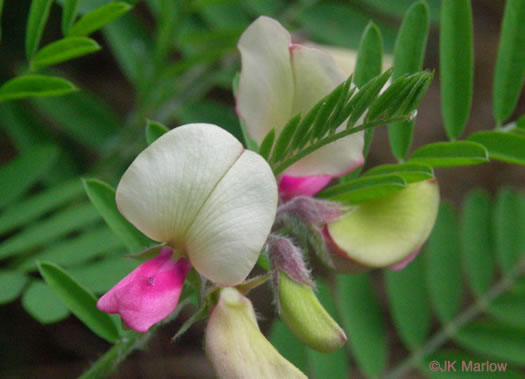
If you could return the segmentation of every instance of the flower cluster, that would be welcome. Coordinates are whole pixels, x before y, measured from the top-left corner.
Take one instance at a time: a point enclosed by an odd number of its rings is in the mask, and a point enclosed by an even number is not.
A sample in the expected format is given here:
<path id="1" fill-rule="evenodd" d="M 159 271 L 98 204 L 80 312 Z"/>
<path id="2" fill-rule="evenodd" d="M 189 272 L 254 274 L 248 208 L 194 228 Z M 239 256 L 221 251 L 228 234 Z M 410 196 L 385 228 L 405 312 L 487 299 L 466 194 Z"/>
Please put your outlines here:
<path id="1" fill-rule="evenodd" d="M 208 297 L 210 314 L 206 336 L 206 350 L 220 377 L 305 377 L 301 372 L 279 355 L 259 331 L 252 305 L 235 286 L 243 283 L 255 265 L 267 241 L 281 317 L 301 340 L 318 350 L 327 352 L 339 349 L 346 340 L 344 332 L 317 301 L 302 248 L 292 235 L 285 235 L 280 226 L 292 220 L 315 234 L 330 254 L 331 267 L 339 271 L 355 272 L 382 267 L 401 269 L 413 259 L 429 235 L 436 217 L 439 200 L 438 186 L 435 180 L 413 183 L 405 189 L 384 197 L 349 206 L 318 200 L 312 197 L 335 179 L 345 175 L 363 164 L 363 132 L 350 135 L 323 147 L 292 165 L 276 179 L 268 163 L 259 155 L 246 149 L 230 134 L 217 126 L 208 124 L 188 124 L 169 131 L 140 153 L 121 178 L 116 193 L 116 202 L 122 215 L 139 230 L 161 246 L 159 255 L 139 266 L 99 300 L 98 307 L 105 312 L 119 314 L 126 325 L 141 333 L 170 315 L 176 307 L 187 275 L 192 269 L 211 283 L 216 296 Z M 236 109 L 250 137 L 260 144 L 268 132 L 273 129 L 279 134 L 292 116 L 308 110 L 348 77 L 330 54 L 318 48 L 292 43 L 290 34 L 275 20 L 260 16 L 241 36 L 239 43 L 242 67 L 236 101 Z"/>

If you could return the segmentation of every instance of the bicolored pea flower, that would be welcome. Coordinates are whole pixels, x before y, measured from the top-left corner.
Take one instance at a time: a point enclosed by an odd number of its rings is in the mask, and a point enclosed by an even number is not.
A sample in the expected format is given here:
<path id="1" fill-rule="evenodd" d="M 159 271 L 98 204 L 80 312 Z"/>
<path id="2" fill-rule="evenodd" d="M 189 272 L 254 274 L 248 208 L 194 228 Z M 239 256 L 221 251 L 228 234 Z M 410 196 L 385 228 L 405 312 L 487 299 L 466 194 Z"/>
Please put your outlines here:
<path id="1" fill-rule="evenodd" d="M 277 205 L 277 185 L 271 169 L 265 160 L 256 153 L 245 150 L 239 141 L 223 129 L 211 124 L 187 124 L 166 133 L 138 155 L 122 177 L 116 191 L 116 203 L 123 216 L 139 230 L 151 239 L 166 244 L 159 256 L 141 265 L 101 298 L 97 305 L 100 310 L 110 313 L 118 313 L 129 327 L 140 332 L 145 332 L 154 324 L 167 317 L 175 309 L 186 276 L 191 267 L 206 278 L 219 286 L 232 286 L 242 282 L 253 268 L 273 224 Z"/>
<path id="2" fill-rule="evenodd" d="M 206 352 L 219 378 L 237 379 L 246 378 L 275 378 L 302 379 L 306 377 L 303 373 L 283 357 L 279 353 L 264 336 L 259 329 L 253 307 L 250 301 L 234 288 L 223 288 L 220 293 L 219 299 L 210 316 L 206 330 L 205 341 Z"/>
<path id="3" fill-rule="evenodd" d="M 315 104 L 332 91 L 349 76 L 338 67 L 333 57 L 320 49 L 292 43 L 290 35 L 277 21 L 267 17 L 260 17 L 243 32 L 238 45 L 241 55 L 242 66 L 237 96 L 237 113 L 244 123 L 250 137 L 260 144 L 268 132 L 274 129 L 278 135 L 289 120 L 298 113 L 306 114 Z M 300 195 L 312 196 L 328 184 L 332 178 L 343 176 L 363 164 L 362 152 L 364 140 L 363 133 L 356 133 L 325 146 L 290 166 L 284 173 L 279 182 L 279 193 L 285 199 Z"/>
<path id="4" fill-rule="evenodd" d="M 340 219 L 327 225 L 324 232 L 333 253 L 332 260 L 336 269 L 349 272 L 359 272 L 374 268 L 388 267 L 393 270 L 401 270 L 414 259 L 429 236 L 435 223 L 438 211 L 440 198 L 438 185 L 436 179 L 432 179 L 410 184 L 404 189 L 380 198 L 364 202 L 354 206 Z"/>

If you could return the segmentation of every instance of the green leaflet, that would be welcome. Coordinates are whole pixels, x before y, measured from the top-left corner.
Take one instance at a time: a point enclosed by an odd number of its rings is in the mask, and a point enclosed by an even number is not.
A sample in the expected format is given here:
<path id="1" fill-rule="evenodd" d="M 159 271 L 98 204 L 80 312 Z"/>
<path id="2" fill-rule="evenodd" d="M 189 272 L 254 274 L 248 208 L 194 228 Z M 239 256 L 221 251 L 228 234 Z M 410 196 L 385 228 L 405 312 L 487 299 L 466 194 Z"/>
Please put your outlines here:
<path id="1" fill-rule="evenodd" d="M 52 0 L 32 0 L 27 22 L 26 29 L 25 50 L 28 61 L 30 61 L 33 55 L 38 48 L 42 35 L 45 26 L 49 15 L 49 11 L 53 2 Z"/>
<path id="2" fill-rule="evenodd" d="M 407 184 L 413 183 L 430 179 L 434 177 L 434 172 L 431 166 L 420 164 L 405 163 L 403 164 L 391 164 L 376 166 L 364 173 L 362 177 L 385 175 L 393 175 L 401 177 Z"/>
<path id="3" fill-rule="evenodd" d="M 40 111 L 50 119 L 55 122 L 57 127 L 72 138 L 79 143 L 99 152 L 106 152 L 112 143 L 111 138 L 115 136 L 122 128 L 122 124 L 117 114 L 104 102 L 98 97 L 84 91 L 59 98 L 34 99 L 34 102 Z"/>
<path id="4" fill-rule="evenodd" d="M 96 306 L 97 300 L 93 294 L 77 282 L 57 265 L 49 262 L 41 262 L 39 265 L 39 271 L 49 287 L 57 294 L 69 310 L 83 322 L 93 332 L 110 343 L 115 342 L 119 336 L 119 330 L 116 324 L 110 316 L 106 313 L 99 311 Z"/>
<path id="5" fill-rule="evenodd" d="M 84 188 L 89 198 L 97 210 L 109 226 L 126 246 L 131 253 L 139 252 L 155 244 L 155 243 L 145 236 L 126 220 L 119 212 L 115 200 L 115 190 L 107 184 L 99 180 L 93 179 L 83 179 Z"/>
<path id="6" fill-rule="evenodd" d="M 145 132 L 146 142 L 149 146 L 150 145 L 157 139 L 165 133 L 169 131 L 169 129 L 161 123 L 149 120 L 148 119 Z"/>
<path id="7" fill-rule="evenodd" d="M 421 254 L 405 268 L 399 271 L 384 270 L 385 284 L 391 311 L 397 331 L 403 342 L 408 349 L 413 350 L 422 345 L 430 332 L 432 313 L 426 289 L 425 278 L 424 256 Z"/>
<path id="8" fill-rule="evenodd" d="M 77 89 L 72 83 L 62 78 L 40 75 L 26 75 L 10 79 L 0 87 L 0 102 L 2 101 L 26 98 L 31 97 L 44 97 L 61 96 L 76 91 Z"/>
<path id="9" fill-rule="evenodd" d="M 406 182 L 400 175 L 382 175 L 363 177 L 342 183 L 331 187 L 321 192 L 318 196 L 322 198 L 328 198 L 333 201 L 339 201 L 353 203 L 357 203 L 385 196 L 393 192 L 398 191 L 406 187 Z"/>
<path id="10" fill-rule="evenodd" d="M 443 167 L 449 167 L 471 165 L 483 163 L 488 161 L 488 153 L 483 145 L 469 141 L 458 141 L 456 142 L 439 142 L 426 145 L 415 151 L 410 158 L 409 163 L 421 164 L 425 164 L 434 168 Z"/>
<path id="11" fill-rule="evenodd" d="M 177 115 L 181 123 L 209 123 L 217 125 L 226 130 L 236 137 L 237 139 L 242 140 L 243 137 L 239 122 L 234 110 L 230 107 L 213 100 L 204 99 L 197 102 L 191 102 L 181 108 Z"/>
<path id="12" fill-rule="evenodd" d="M 50 217 L 29 227 L 9 238 L 3 241 L 0 245 L 0 260 L 10 257 L 14 255 L 20 256 L 30 250 L 47 244 L 74 231 L 87 227 L 98 221 L 100 217 L 96 211 L 89 203 L 83 203 L 71 206 L 54 214 Z"/>
<path id="13" fill-rule="evenodd" d="M 441 107 L 445 129 L 448 137 L 453 140 L 461 135 L 469 117 L 471 107 L 473 86 L 473 33 L 472 16 L 470 0 L 443 0 L 441 6 L 440 49 L 440 74 L 441 96 Z"/>
<path id="14" fill-rule="evenodd" d="M 427 285 L 432 303 L 441 322 L 444 323 L 454 318 L 459 311 L 463 294 L 462 289 L 461 260 L 459 248 L 459 241 L 458 228 L 454 209 L 449 204 L 441 204 L 438 216 L 434 229 L 427 243 L 425 251 L 423 252 L 426 262 L 426 273 Z"/>
<path id="15" fill-rule="evenodd" d="M 492 235 L 493 229 L 491 225 L 491 206 L 489 196 L 485 191 L 479 190 L 473 190 L 467 197 L 463 207 L 461 221 L 461 249 L 464 272 L 474 293 L 478 296 L 484 295 L 488 290 L 494 278 L 493 266 L 494 260 L 492 249 Z"/>
<path id="16" fill-rule="evenodd" d="M 350 347 L 361 370 L 369 376 L 380 376 L 386 366 L 388 351 L 384 318 L 368 274 L 360 274 L 358 275 L 338 275 L 336 280 L 338 297 L 341 304 L 340 312 L 342 317 L 344 328 L 347 333 Z"/>
<path id="17" fill-rule="evenodd" d="M 283 321 L 276 319 L 272 324 L 271 330 L 269 335 L 269 339 L 273 346 L 278 350 L 281 355 L 304 373 L 308 373 L 308 359 L 305 345 L 296 338 L 287 327 Z"/>
<path id="18" fill-rule="evenodd" d="M 423 63 L 430 24 L 428 7 L 425 2 L 417 2 L 409 8 L 405 16 L 397 37 L 394 52 L 394 67 L 392 78 L 394 80 L 407 73 L 412 73 L 421 70 Z M 404 159 L 410 147 L 412 140 L 413 128 L 414 122 L 408 122 L 389 125 L 388 130 L 389 140 L 394 156 L 398 159 Z"/>
<path id="19" fill-rule="evenodd" d="M 504 15 L 494 77 L 494 88 L 493 92 L 494 114 L 496 121 L 500 124 L 510 117 L 518 101 L 523 85 L 525 78 L 525 33 L 523 33 L 523 26 L 525 23 L 525 3 L 521 0 L 507 0 Z"/>
<path id="20" fill-rule="evenodd" d="M 62 12 L 61 26 L 63 35 L 68 35 L 68 33 L 75 20 L 77 12 L 77 6 L 80 0 L 64 0 Z"/>
<path id="21" fill-rule="evenodd" d="M 23 274 L 15 272 L 0 270 L 0 288 L 2 288 L 2 291 L 0 291 L 0 304 L 5 304 L 17 298 L 23 289 L 29 279 Z"/>
<path id="22" fill-rule="evenodd" d="M 519 240 L 522 227 L 519 214 L 520 208 L 519 198 L 515 191 L 509 188 L 502 188 L 498 194 L 495 200 L 492 219 L 492 227 L 494 239 L 494 245 L 496 252 L 496 259 L 499 265 L 504 272 L 510 272 L 518 261 L 521 251 L 520 252 Z"/>
<path id="23" fill-rule="evenodd" d="M 95 52 L 101 49 L 100 45 L 95 41 L 89 38 L 83 37 L 68 37 L 49 44 L 44 47 L 35 54 L 31 61 L 32 68 L 37 69 L 56 64 L 76 58 Z"/>
<path id="24" fill-rule="evenodd" d="M 353 76 L 355 85 L 360 88 L 370 80 L 381 74 L 382 68 L 383 43 L 381 33 L 378 27 L 374 23 L 370 22 L 365 29 L 362 35 L 358 51 L 358 56 Z"/>
<path id="25" fill-rule="evenodd" d="M 365 85 L 368 81 L 381 74 L 382 68 L 383 42 L 381 33 L 378 27 L 374 23 L 370 22 L 365 29 L 362 35 L 358 50 L 358 56 L 353 75 L 353 80 L 356 86 L 360 88 Z M 374 129 L 365 130 L 365 143 L 363 149 L 363 154 L 366 159 L 371 142 L 373 138 Z"/>
<path id="26" fill-rule="evenodd" d="M 39 322 L 43 324 L 55 323 L 64 319 L 69 315 L 69 311 L 57 295 L 53 291 L 52 289 L 40 280 L 34 280 L 29 286 L 22 296 L 22 305 L 26 311 L 28 313 Z"/>
<path id="27" fill-rule="evenodd" d="M 84 15 L 69 29 L 68 36 L 85 36 L 90 34 L 123 15 L 133 8 L 125 2 L 111 2 Z"/>
<path id="28" fill-rule="evenodd" d="M 100 226 L 74 237 L 62 240 L 58 242 L 49 245 L 36 254 L 29 257 L 17 263 L 16 267 L 18 271 L 29 272 L 37 270 L 35 259 L 49 261 L 65 267 L 84 263 L 96 257 L 119 250 L 122 252 L 124 249 L 120 240 L 116 237 L 114 233 L 105 226 Z M 93 275 L 98 281 L 102 275 Z M 89 267 L 93 266 L 89 263 Z"/>
<path id="29" fill-rule="evenodd" d="M 56 162 L 59 152 L 57 147 L 52 145 L 41 145 L 26 153 L 14 159 L 4 166 L 0 167 L 0 183 L 3 183 L 0 187 L 0 208 L 3 208 L 21 196 L 27 191 L 40 179 L 47 173 L 52 165 Z"/>
<path id="30" fill-rule="evenodd" d="M 315 40 L 321 41 L 327 44 L 339 46 L 356 50 L 359 44 L 361 32 L 365 29 L 370 20 L 370 14 L 357 5 L 343 2 L 325 1 L 320 1 L 306 7 L 298 14 L 298 19 L 308 33 Z M 386 52 L 391 52 L 394 46 L 395 34 L 395 29 L 389 24 L 378 20 L 377 23 L 383 34 Z"/>
<path id="31" fill-rule="evenodd" d="M 132 13 L 129 13 L 124 16 L 107 25 L 102 30 L 105 40 L 108 42 L 110 49 L 122 71 L 129 81 L 136 86 L 145 81 L 146 77 L 145 66 L 153 53 L 153 42 L 149 34 L 147 29 L 141 20 Z"/>
<path id="32" fill-rule="evenodd" d="M 79 198 L 84 193 L 79 179 L 74 180 L 59 184 L 37 194 L 18 201 L 10 206 L 1 214 L 0 221 L 0 233 L 6 233 L 18 227 L 28 224 L 44 214 L 66 204 L 70 201 Z"/>
<path id="33" fill-rule="evenodd" d="M 93 292 L 97 294 L 102 294 L 108 291 L 138 266 L 140 262 L 136 260 L 126 258 L 121 256 L 111 257 L 95 262 L 89 265 L 83 265 L 70 268 L 70 273 L 72 277 Z"/>
<path id="34" fill-rule="evenodd" d="M 484 146 L 488 151 L 490 158 L 510 163 L 525 165 L 525 136 L 517 134 L 494 131 L 486 131 L 472 134 L 468 139 Z"/>
<path id="35" fill-rule="evenodd" d="M 509 363 L 514 363 L 524 365 L 525 361 L 525 333 L 522 329 L 514 328 L 491 322 L 474 322 L 460 329 L 454 338 L 456 342 L 465 348 L 484 355 L 492 359 L 505 361 Z"/>

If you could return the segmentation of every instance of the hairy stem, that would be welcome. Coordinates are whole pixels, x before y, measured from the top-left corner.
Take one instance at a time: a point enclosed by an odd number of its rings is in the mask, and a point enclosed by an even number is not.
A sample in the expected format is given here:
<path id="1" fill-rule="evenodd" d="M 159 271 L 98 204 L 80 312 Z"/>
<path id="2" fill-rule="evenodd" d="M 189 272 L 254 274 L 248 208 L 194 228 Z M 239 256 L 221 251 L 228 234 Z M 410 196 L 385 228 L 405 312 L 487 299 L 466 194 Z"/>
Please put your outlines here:
<path id="1" fill-rule="evenodd" d="M 317 150 L 326 145 L 349 135 L 357 133 L 361 131 L 392 123 L 401 122 L 410 120 L 410 117 L 406 116 L 386 120 L 382 120 L 366 123 L 334 134 L 321 139 L 296 153 L 281 163 L 274 169 L 274 173 L 276 176 L 282 173 L 290 166 L 296 162 Z"/>
<path id="2" fill-rule="evenodd" d="M 521 277 L 525 272 L 525 259 L 517 264 L 513 270 L 508 273 L 499 281 L 493 286 L 489 290 L 485 295 L 477 299 L 475 303 L 468 307 L 453 320 L 447 324 L 422 346 L 416 350 L 406 359 L 384 376 L 391 379 L 405 377 L 409 372 L 420 363 L 424 357 L 434 352 L 452 337 L 456 334 L 459 329 L 463 327 L 484 312 L 488 307 L 492 301 L 501 295 L 512 287 L 517 279 Z"/>

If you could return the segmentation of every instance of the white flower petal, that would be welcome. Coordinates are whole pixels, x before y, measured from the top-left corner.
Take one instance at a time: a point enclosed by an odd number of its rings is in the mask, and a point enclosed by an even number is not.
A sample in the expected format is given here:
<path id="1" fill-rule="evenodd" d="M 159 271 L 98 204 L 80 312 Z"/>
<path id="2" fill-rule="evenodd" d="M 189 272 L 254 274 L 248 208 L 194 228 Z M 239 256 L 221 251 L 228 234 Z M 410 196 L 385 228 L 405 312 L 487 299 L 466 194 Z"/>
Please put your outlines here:
<path id="1" fill-rule="evenodd" d="M 268 164 L 261 156 L 246 150 L 217 185 L 215 189 L 202 208 L 188 233 L 187 246 L 188 255 L 193 266 L 203 275 L 214 282 L 223 285 L 234 285 L 244 280 L 254 266 L 272 226 L 276 211 L 278 197 L 276 181 Z"/>
<path id="2" fill-rule="evenodd" d="M 187 231 L 197 216 L 199 211 L 220 180 L 235 163 L 244 150 L 241 144 L 230 134 L 217 126 L 208 124 L 189 124 L 177 128 L 165 134 L 142 152 L 138 156 L 123 175 L 116 192 L 116 202 L 121 213 L 138 229 L 153 240 L 172 243 L 177 247 L 183 249 Z"/>
<path id="3" fill-rule="evenodd" d="M 318 49 L 294 44 L 292 48 L 292 65 L 295 81 L 295 94 L 293 108 L 293 114 L 309 111 L 314 105 L 346 79 L 345 73 L 338 68 L 333 58 L 326 53 Z M 362 164 L 363 160 L 362 152 L 364 141 L 364 134 L 361 132 L 341 139 L 320 149 L 297 162 L 286 171 L 286 175 L 303 177 L 317 175 L 342 176 Z"/>
<path id="4" fill-rule="evenodd" d="M 292 116 L 293 88 L 293 77 L 290 59 L 289 45 L 291 41 L 289 33 L 276 21 L 267 17 L 260 17 L 250 25 L 241 36 L 238 46 L 241 54 L 242 67 L 237 97 L 237 110 L 240 116 L 244 121 L 249 135 L 260 144 L 268 132 L 274 127 L 278 133 Z"/>

